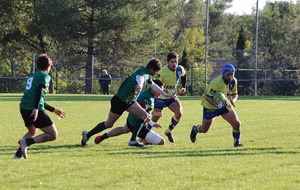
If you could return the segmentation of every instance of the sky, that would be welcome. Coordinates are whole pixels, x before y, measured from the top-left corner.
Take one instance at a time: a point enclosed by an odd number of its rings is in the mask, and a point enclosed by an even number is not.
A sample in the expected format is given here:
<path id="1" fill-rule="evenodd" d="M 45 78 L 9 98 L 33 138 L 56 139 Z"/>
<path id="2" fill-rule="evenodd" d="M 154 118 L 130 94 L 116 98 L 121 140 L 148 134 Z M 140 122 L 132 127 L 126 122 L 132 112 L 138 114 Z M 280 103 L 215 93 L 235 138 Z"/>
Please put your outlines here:
<path id="1" fill-rule="evenodd" d="M 256 4 L 257 0 L 233 0 L 232 5 L 232 7 L 226 11 L 226 12 L 238 15 L 247 14 L 252 14 L 252 9 L 255 8 L 256 8 Z M 277 2 L 281 1 L 292 2 L 296 3 L 296 0 L 258 0 L 258 8 L 261 10 L 265 6 L 266 2 L 273 2 L 277 1 Z"/>

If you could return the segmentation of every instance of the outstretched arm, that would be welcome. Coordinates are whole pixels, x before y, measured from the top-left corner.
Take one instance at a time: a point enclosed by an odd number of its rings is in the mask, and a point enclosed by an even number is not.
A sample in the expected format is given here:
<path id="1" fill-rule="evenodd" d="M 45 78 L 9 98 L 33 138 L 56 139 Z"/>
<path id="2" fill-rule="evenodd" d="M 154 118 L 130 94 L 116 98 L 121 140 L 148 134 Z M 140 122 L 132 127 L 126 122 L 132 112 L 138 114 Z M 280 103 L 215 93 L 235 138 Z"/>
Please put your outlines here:
<path id="1" fill-rule="evenodd" d="M 151 88 L 160 94 L 167 97 L 171 97 L 172 98 L 176 96 L 177 95 L 171 94 L 167 94 L 166 92 L 153 82 L 150 84 L 150 86 Z"/>

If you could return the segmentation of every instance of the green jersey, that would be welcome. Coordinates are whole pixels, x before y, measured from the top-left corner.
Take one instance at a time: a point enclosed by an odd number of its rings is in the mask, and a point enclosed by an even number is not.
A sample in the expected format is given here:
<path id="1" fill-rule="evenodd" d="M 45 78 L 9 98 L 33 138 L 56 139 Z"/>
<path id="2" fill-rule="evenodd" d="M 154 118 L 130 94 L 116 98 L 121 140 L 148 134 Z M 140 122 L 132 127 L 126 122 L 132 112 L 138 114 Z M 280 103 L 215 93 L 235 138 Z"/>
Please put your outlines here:
<path id="1" fill-rule="evenodd" d="M 137 97 L 136 101 L 141 104 L 145 105 L 146 106 L 145 108 L 147 112 L 147 113 L 151 113 L 154 107 L 154 97 L 149 88 L 144 90 L 137 96 Z M 137 123 L 138 119 L 139 121 L 140 119 L 134 115 L 129 113 L 128 116 L 127 121 L 133 126 Z"/>
<path id="2" fill-rule="evenodd" d="M 127 104 L 130 104 L 133 100 L 135 96 L 135 87 L 137 84 L 136 77 L 139 76 L 143 76 L 145 80 L 146 83 L 151 84 L 152 82 L 152 77 L 149 72 L 149 70 L 145 67 L 141 67 L 135 71 L 123 81 L 121 85 L 116 94 L 121 100 Z"/>
<path id="3" fill-rule="evenodd" d="M 29 76 L 26 82 L 24 90 L 24 94 L 21 99 L 20 108 L 27 110 L 33 110 L 35 101 L 36 91 L 39 84 L 41 84 L 45 86 L 46 87 L 42 94 L 39 104 L 38 109 L 42 111 L 46 109 L 44 108 L 45 98 L 46 92 L 48 88 L 50 83 L 51 77 L 43 71 L 38 70 L 36 73 Z"/>

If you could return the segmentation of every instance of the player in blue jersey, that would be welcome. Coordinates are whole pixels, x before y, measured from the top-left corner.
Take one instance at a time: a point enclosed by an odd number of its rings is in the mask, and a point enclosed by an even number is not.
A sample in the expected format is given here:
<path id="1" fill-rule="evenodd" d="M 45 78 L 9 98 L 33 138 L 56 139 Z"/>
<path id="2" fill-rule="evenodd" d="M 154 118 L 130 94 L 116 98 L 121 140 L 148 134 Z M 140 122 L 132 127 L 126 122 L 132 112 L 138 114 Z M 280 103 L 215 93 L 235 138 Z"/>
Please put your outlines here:
<path id="1" fill-rule="evenodd" d="M 38 57 L 37 62 L 37 67 L 38 71 L 34 74 L 29 76 L 27 80 L 25 85 L 24 94 L 21 99 L 20 108 L 20 112 L 28 131 L 19 141 L 20 146 L 15 155 L 14 159 L 20 158 L 23 156 L 26 160 L 27 156 L 27 148 L 31 145 L 37 143 L 41 143 L 55 140 L 58 135 L 55 125 L 45 111 L 46 110 L 53 112 L 60 117 L 63 118 L 67 115 L 65 112 L 59 109 L 53 107 L 45 103 L 45 98 L 46 94 L 51 78 L 49 74 L 52 66 L 52 60 L 45 54 L 43 54 Z M 43 130 L 43 134 L 36 136 L 36 130 L 38 127 L 42 132 Z"/>
<path id="2" fill-rule="evenodd" d="M 174 95 L 170 95 L 165 92 L 157 85 L 153 82 L 152 77 L 157 74 L 157 72 L 161 70 L 162 65 L 159 59 L 151 59 L 146 67 L 141 67 L 135 71 L 123 81 L 121 85 L 116 94 L 112 97 L 111 102 L 111 108 L 107 120 L 96 125 L 92 130 L 88 131 L 83 131 L 82 136 L 81 145 L 85 146 L 90 137 L 108 128 L 111 128 L 114 124 L 121 116 L 123 112 L 127 111 L 148 123 L 150 125 L 156 127 L 161 127 L 160 125 L 152 121 L 147 114 L 147 113 L 134 99 L 137 93 L 141 91 L 146 83 L 153 89 L 163 96 L 174 97 Z M 135 140 L 134 134 L 128 144 L 130 146 L 139 146 L 139 143 Z"/>
<path id="3" fill-rule="evenodd" d="M 179 57 L 177 53 L 173 52 L 172 52 L 167 55 L 167 62 L 169 63 L 162 67 L 162 70 L 158 72 L 158 77 L 156 78 L 160 80 L 164 83 L 164 88 L 167 89 L 169 94 L 177 94 L 178 86 L 181 81 L 181 87 L 179 90 L 180 94 L 182 94 L 186 92 L 186 73 L 184 68 L 180 65 L 178 65 L 178 61 Z M 183 112 L 181 103 L 180 102 L 178 97 L 166 97 L 160 96 L 156 98 L 155 99 L 155 104 L 154 111 L 156 112 L 160 112 L 166 107 L 168 107 L 174 114 L 174 116 L 170 119 L 170 123 L 166 131 L 165 130 L 165 135 L 167 136 L 169 141 L 173 143 L 175 141 L 171 133 L 171 132 L 179 122 Z M 154 116 L 152 118 L 155 123 L 158 119 L 158 117 Z"/>
<path id="4" fill-rule="evenodd" d="M 234 76 L 235 70 L 234 66 L 230 64 L 225 64 L 223 68 L 222 75 L 220 75 L 211 81 L 208 87 L 202 97 L 203 114 L 202 125 L 193 125 L 190 135 L 190 139 L 193 143 L 196 141 L 196 137 L 197 133 L 206 133 L 211 126 L 213 122 L 215 117 L 221 115 L 223 119 L 227 121 L 232 127 L 233 131 L 232 133 L 234 140 L 234 147 L 243 146 L 240 143 L 240 126 L 241 124 L 235 111 L 233 107 L 235 107 L 235 103 L 237 99 L 238 95 L 237 86 L 237 80 Z M 220 103 L 214 102 L 213 98 L 216 93 L 221 93 L 227 96 L 228 100 L 224 102 Z"/>

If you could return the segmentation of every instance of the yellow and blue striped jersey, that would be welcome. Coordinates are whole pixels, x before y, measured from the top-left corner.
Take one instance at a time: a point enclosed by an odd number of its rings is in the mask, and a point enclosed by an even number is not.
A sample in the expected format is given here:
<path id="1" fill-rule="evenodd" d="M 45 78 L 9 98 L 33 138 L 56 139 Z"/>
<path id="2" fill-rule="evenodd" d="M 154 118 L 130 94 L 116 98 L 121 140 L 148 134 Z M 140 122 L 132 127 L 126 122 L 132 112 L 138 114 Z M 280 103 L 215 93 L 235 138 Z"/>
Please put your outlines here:
<path id="1" fill-rule="evenodd" d="M 229 99 L 231 95 L 236 94 L 238 93 L 237 89 L 238 83 L 237 85 L 237 80 L 235 77 L 229 84 L 225 84 L 223 80 L 222 75 L 220 75 L 218 76 L 210 82 L 208 87 L 202 96 L 202 101 L 201 105 L 206 108 L 209 109 L 216 109 L 216 107 L 210 104 L 205 98 L 205 96 L 209 96 L 213 97 L 214 96 L 216 92 L 220 92 L 226 95 L 228 99 Z"/>
<path id="2" fill-rule="evenodd" d="M 159 79 L 164 85 L 164 89 L 165 89 L 169 90 L 169 94 L 171 94 L 175 91 L 176 93 L 177 89 L 177 86 L 179 82 L 181 77 L 186 75 L 185 68 L 180 65 L 177 66 L 174 72 L 168 68 L 168 65 L 164 65 L 161 70 L 161 71 L 158 72 L 157 79 Z M 164 99 L 168 98 L 161 95 L 160 94 L 159 98 Z"/>

